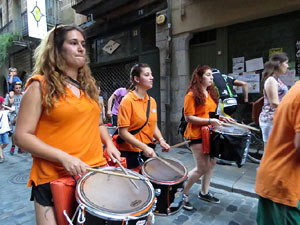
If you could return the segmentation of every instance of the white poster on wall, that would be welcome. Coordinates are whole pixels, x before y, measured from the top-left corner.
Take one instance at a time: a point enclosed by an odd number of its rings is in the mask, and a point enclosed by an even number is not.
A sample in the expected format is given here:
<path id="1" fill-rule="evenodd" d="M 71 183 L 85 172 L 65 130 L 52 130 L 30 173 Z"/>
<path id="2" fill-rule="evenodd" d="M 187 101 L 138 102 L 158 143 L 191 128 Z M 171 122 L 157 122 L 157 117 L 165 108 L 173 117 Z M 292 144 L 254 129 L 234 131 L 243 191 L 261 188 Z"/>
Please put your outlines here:
<path id="1" fill-rule="evenodd" d="M 247 82 L 248 84 L 248 93 L 259 93 L 260 91 L 260 75 L 252 72 L 245 72 L 241 75 L 235 74 L 229 74 L 236 79 Z M 235 91 L 239 94 L 242 94 L 242 87 L 240 86 L 234 86 Z"/>
<path id="2" fill-rule="evenodd" d="M 245 71 L 244 68 L 244 57 L 235 57 L 237 58 L 232 58 L 232 63 L 233 67 L 232 72 L 235 73 L 243 73 Z"/>
<path id="3" fill-rule="evenodd" d="M 264 69 L 264 67 L 263 58 L 261 57 L 259 58 L 257 58 L 249 60 L 246 61 L 246 72 L 250 72 Z"/>
<path id="4" fill-rule="evenodd" d="M 280 75 L 280 80 L 290 88 L 293 84 L 294 86 L 295 80 L 296 70 L 294 69 L 290 70 L 286 70 L 288 71 L 284 74 L 282 75 Z"/>
<path id="5" fill-rule="evenodd" d="M 35 38 L 42 39 L 46 36 L 47 32 L 46 10 L 45 4 L 45 0 L 38 0 L 40 1 L 34 0 L 27 0 L 27 9 L 28 29 L 28 35 L 31 37 Z"/>

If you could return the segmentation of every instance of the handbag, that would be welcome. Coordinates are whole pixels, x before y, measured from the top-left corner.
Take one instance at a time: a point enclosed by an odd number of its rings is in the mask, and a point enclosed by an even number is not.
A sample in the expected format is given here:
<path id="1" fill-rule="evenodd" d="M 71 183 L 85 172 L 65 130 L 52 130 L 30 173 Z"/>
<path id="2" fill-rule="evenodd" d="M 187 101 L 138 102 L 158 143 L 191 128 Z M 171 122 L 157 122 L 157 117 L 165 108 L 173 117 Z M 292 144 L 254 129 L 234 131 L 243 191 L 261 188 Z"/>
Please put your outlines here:
<path id="1" fill-rule="evenodd" d="M 137 134 L 139 131 L 143 129 L 146 124 L 147 124 L 149 119 L 150 105 L 150 95 L 149 97 L 147 107 L 146 115 L 147 119 L 146 121 L 143 125 L 143 126 L 135 130 L 129 131 L 132 135 Z M 118 148 L 118 146 L 117 145 L 121 144 L 125 142 L 120 136 L 118 133 L 118 129 L 117 128 L 113 135 L 113 141 L 114 139 L 117 144 L 116 147 Z"/>
<path id="2" fill-rule="evenodd" d="M 264 102 L 264 97 L 262 97 L 260 98 L 253 103 L 252 108 L 252 119 L 255 124 L 259 124 L 259 116 L 262 110 L 262 109 Z"/>

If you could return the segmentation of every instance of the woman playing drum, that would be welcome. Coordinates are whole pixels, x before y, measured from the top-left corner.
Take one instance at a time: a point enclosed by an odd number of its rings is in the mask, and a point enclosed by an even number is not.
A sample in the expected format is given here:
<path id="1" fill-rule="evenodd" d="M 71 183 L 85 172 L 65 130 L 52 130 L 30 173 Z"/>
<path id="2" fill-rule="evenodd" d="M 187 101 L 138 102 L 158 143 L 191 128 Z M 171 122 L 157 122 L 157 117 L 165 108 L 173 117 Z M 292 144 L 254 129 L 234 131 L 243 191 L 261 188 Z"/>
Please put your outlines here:
<path id="1" fill-rule="evenodd" d="M 202 141 L 201 126 L 206 126 L 211 124 L 213 126 L 221 126 L 222 122 L 234 121 L 230 118 L 220 116 L 219 119 L 213 118 L 209 118 L 209 112 L 215 112 L 218 104 L 217 92 L 213 84 L 213 78 L 211 68 L 208 66 L 198 66 L 193 73 L 184 101 L 184 112 L 185 118 L 188 123 L 184 136 L 191 141 L 190 144 L 196 164 L 196 167 L 189 172 L 187 182 L 184 189 L 184 208 L 187 210 L 192 210 L 193 208 L 188 199 L 189 190 L 196 181 L 202 176 L 202 188 L 199 193 L 198 197 L 204 200 L 215 203 L 220 203 L 219 199 L 216 198 L 208 191 L 213 170 L 215 164 L 215 160 L 210 158 L 210 154 L 202 154 Z"/>
<path id="2" fill-rule="evenodd" d="M 98 103 L 99 95 L 87 63 L 85 40 L 82 30 L 75 26 L 58 26 L 51 30 L 35 51 L 35 59 L 34 76 L 27 82 L 27 89 L 22 100 L 16 128 L 16 137 L 17 145 L 31 153 L 33 157 L 33 163 L 29 179 L 28 186 L 32 186 L 32 195 L 30 199 L 34 201 L 37 225 L 57 225 L 49 182 L 68 175 L 77 175 L 86 172 L 86 167 L 95 167 L 102 166 L 107 163 L 103 155 L 102 142 L 107 148 L 108 153 L 113 160 L 120 159 L 120 154 L 113 144 L 109 134 L 101 119 L 99 128 L 100 109 Z"/>
<path id="3" fill-rule="evenodd" d="M 134 85 L 134 90 L 129 91 L 122 100 L 119 107 L 118 120 L 119 135 L 125 142 L 119 145 L 119 149 L 121 150 L 121 156 L 126 157 L 127 161 L 127 169 L 139 168 L 141 161 L 140 162 L 141 157 L 144 160 L 149 157 L 156 157 L 156 154 L 153 148 L 148 146 L 153 145 L 153 137 L 158 141 L 163 150 L 168 151 L 170 150 L 170 146 L 165 141 L 157 125 L 157 108 L 155 100 L 147 94 L 147 91 L 152 88 L 154 79 L 150 67 L 146 64 L 135 64 L 131 70 L 131 81 Z M 136 130 L 142 128 L 137 134 L 131 134 L 130 131 Z M 149 109 L 148 122 L 147 119 L 147 113 L 148 105 L 149 105 Z M 148 104 L 148 100 L 150 100 L 150 104 Z"/>

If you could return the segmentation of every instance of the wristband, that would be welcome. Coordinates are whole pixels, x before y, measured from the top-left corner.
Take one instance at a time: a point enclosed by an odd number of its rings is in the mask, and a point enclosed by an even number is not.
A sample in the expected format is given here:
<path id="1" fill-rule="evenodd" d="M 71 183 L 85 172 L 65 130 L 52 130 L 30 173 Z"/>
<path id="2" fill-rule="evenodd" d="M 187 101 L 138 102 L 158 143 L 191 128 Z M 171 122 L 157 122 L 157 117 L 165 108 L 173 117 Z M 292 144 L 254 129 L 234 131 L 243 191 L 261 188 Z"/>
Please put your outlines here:
<path id="1" fill-rule="evenodd" d="M 165 140 L 162 136 L 158 141 L 159 143 L 163 140 Z"/>

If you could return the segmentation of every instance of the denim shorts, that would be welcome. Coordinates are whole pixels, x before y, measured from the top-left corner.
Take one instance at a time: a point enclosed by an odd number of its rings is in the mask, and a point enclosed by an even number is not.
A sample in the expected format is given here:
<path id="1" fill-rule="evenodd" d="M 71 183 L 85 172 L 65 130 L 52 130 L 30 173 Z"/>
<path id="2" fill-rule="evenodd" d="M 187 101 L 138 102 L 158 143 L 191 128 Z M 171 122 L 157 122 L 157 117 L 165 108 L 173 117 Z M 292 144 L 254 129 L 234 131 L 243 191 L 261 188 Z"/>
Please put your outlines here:
<path id="1" fill-rule="evenodd" d="M 9 137 L 8 132 L 7 132 L 0 134 L 0 144 L 9 144 Z"/>

